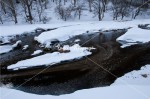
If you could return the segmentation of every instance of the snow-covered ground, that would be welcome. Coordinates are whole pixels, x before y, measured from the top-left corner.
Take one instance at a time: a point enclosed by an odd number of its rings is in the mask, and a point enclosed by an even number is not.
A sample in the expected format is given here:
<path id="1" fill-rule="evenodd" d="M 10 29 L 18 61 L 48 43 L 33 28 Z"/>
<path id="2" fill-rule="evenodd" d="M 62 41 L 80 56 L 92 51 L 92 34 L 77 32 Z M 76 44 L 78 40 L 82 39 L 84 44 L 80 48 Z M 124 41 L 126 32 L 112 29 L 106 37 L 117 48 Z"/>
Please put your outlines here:
<path id="1" fill-rule="evenodd" d="M 126 32 L 128 33 L 126 33 L 117 39 L 117 41 L 122 41 L 127 42 L 121 46 L 123 47 L 126 47 L 132 45 L 140 43 L 145 43 L 150 41 L 150 30 L 138 28 L 139 27 L 134 27 L 130 29 Z"/>
<path id="2" fill-rule="evenodd" d="M 118 29 L 122 29 L 132 27 L 132 28 L 128 30 L 128 32 L 116 40 L 121 41 L 119 40 L 128 42 L 127 46 L 131 44 L 135 44 L 139 42 L 144 43 L 150 41 L 150 30 L 146 30 L 136 27 L 140 24 L 148 24 L 150 23 L 150 19 L 146 19 L 145 20 L 123 21 L 125 22 L 105 21 L 97 22 L 99 21 L 87 22 L 76 22 L 58 23 L 54 23 L 42 25 L 41 24 L 35 25 L 27 25 L 5 26 L 0 26 L 0 36 L 2 36 L 6 37 L 10 35 L 14 35 L 32 31 L 36 29 L 37 28 L 54 28 L 59 27 L 58 29 L 51 31 L 45 32 L 35 38 L 42 44 L 48 42 L 53 39 L 57 39 L 63 41 L 75 35 L 77 35 L 88 32 L 89 33 L 96 31 L 103 30 Z M 97 99 L 101 98 L 108 99 L 150 99 L 150 93 L 149 95 L 150 89 L 150 65 L 146 65 L 145 67 L 142 67 L 140 71 L 134 71 L 130 73 L 129 73 L 122 77 L 117 79 L 114 84 L 108 87 L 104 87 L 89 89 L 78 91 L 74 93 L 67 95 L 55 96 L 47 95 L 41 96 L 43 95 L 36 95 L 23 92 L 12 89 L 10 89 L 3 87 L 0 88 L 1 94 L 1 98 L 4 99 L 11 99 L 9 98 L 18 99 L 22 98 L 29 99 L 51 99 L 49 98 L 56 99 L 88 99 Z M 69 48 L 71 52 L 65 53 L 58 53 L 60 52 L 49 53 L 44 55 L 29 59 L 21 61 L 15 64 L 8 66 L 8 69 L 24 68 L 39 65 L 47 65 L 55 63 L 59 63 L 60 61 L 73 59 L 76 58 L 80 58 L 87 55 L 89 55 L 92 53 L 87 50 L 89 48 L 83 47 L 85 48 L 78 46 L 80 45 L 75 45 Z M 11 50 L 11 47 L 5 46 L 0 46 L 5 50 L 1 50 L 7 52 Z M 125 46 L 127 45 L 122 45 Z M 9 93 L 8 95 L 6 94 Z"/>
<path id="3" fill-rule="evenodd" d="M 150 93 L 149 95 L 150 89 L 150 65 L 145 65 L 147 66 L 142 67 L 141 70 L 135 71 L 131 71 L 133 72 L 128 73 L 122 77 L 118 78 L 115 82 L 115 83 L 110 86 L 106 87 L 102 87 L 89 89 L 81 90 L 71 94 L 58 96 L 46 95 L 36 95 L 27 93 L 12 89 L 10 89 L 3 87 L 0 88 L 1 94 L 1 99 L 10 99 L 10 97 L 14 99 L 21 99 L 19 98 L 26 99 L 101 99 L 99 98 L 108 99 L 150 99 Z M 142 76 L 146 74 L 148 75 L 146 76 Z"/>
<path id="4" fill-rule="evenodd" d="M 53 28 L 59 28 L 57 29 L 56 30 L 57 32 L 58 30 L 60 34 L 60 32 L 59 29 L 64 31 L 61 31 L 61 33 L 65 33 L 68 29 L 68 32 L 77 29 L 79 29 L 75 31 L 83 30 L 84 32 L 92 30 L 99 30 L 104 29 L 102 30 L 116 29 L 120 29 L 125 28 L 132 27 L 136 26 L 140 24 L 146 24 L 150 23 L 150 19 L 145 19 L 141 20 L 125 21 L 94 21 L 78 22 L 63 22 L 47 24 L 42 24 L 26 25 L 6 25 L 0 26 L 0 36 L 6 36 L 20 34 L 27 32 L 29 32 L 29 33 L 33 31 L 38 28 L 42 28 L 46 29 Z M 54 32 L 55 34 L 55 31 L 52 32 L 51 30 L 52 34 Z M 76 29 L 73 29 L 74 28 Z"/>
<path id="5" fill-rule="evenodd" d="M 51 40 L 56 38 L 61 41 L 64 41 L 68 39 L 73 36 L 85 33 L 88 31 L 90 31 L 87 33 L 92 33 L 96 31 L 103 30 L 120 29 L 122 29 L 131 27 L 133 28 L 129 30 L 127 34 L 126 34 L 117 40 L 121 40 L 126 41 L 130 39 L 130 41 L 135 42 L 144 42 L 142 43 L 150 41 L 149 34 L 150 36 L 149 30 L 145 30 L 137 28 L 138 24 L 145 23 L 143 24 L 148 23 L 150 23 L 150 20 L 146 20 L 140 21 L 141 20 L 137 20 L 135 21 L 118 22 L 110 21 L 104 21 L 100 22 L 86 23 L 81 25 L 80 23 L 80 25 L 65 27 L 56 29 L 56 30 L 45 32 L 40 35 L 37 37 L 36 38 L 36 39 L 39 43 L 44 44 L 50 41 Z"/>
<path id="6" fill-rule="evenodd" d="M 2 45 L 4 46 L 0 46 L 0 54 L 6 53 L 11 51 L 13 49 L 12 45 Z"/>
<path id="7" fill-rule="evenodd" d="M 123 85 L 122 80 L 125 81 L 127 82 L 125 83 L 129 83 L 131 85 L 145 85 L 150 86 L 150 65 L 146 65 L 140 68 L 142 69 L 139 70 L 135 70 L 131 72 L 126 74 L 122 77 L 117 79 L 113 85 L 122 85 L 122 83 Z"/>
<path id="8" fill-rule="evenodd" d="M 84 47 L 81 47 L 77 44 L 76 44 L 72 46 L 67 49 L 71 52 L 65 53 L 54 52 L 52 53 L 47 53 L 47 54 L 36 57 L 29 59 L 21 61 L 17 62 L 19 63 L 13 64 L 7 67 L 7 69 L 11 69 L 16 70 L 24 68 L 32 67 L 36 66 L 47 65 L 53 65 L 59 63 L 63 61 L 75 59 L 79 59 L 85 56 L 93 54 L 89 51 L 88 52 L 88 48 Z M 66 47 L 64 46 L 65 48 L 63 49 L 66 49 Z"/>
<path id="9" fill-rule="evenodd" d="M 150 41 L 149 35 L 150 35 L 149 30 L 145 30 L 137 28 L 138 25 L 141 24 L 148 24 L 150 23 L 150 19 L 145 19 L 141 20 L 125 21 L 120 22 L 116 21 L 104 21 L 98 22 L 100 21 L 82 22 L 69 22 L 57 23 L 46 24 L 42 25 L 43 24 L 29 25 L 24 25 L 6 26 L 0 26 L 0 36 L 6 37 L 10 35 L 14 35 L 19 34 L 27 32 L 26 31 L 30 33 L 37 28 L 42 28 L 46 29 L 51 28 L 55 28 L 59 27 L 59 28 L 52 31 L 44 32 L 36 38 L 37 41 L 43 44 L 48 42 L 53 39 L 57 39 L 56 38 L 61 41 L 67 40 L 68 39 L 73 36 L 85 33 L 87 33 L 87 31 L 89 31 L 88 33 L 90 33 L 101 30 L 121 29 L 132 27 L 126 34 L 119 38 L 117 39 L 119 40 L 130 41 L 128 42 L 134 44 L 137 42 L 145 42 Z"/>
<path id="10" fill-rule="evenodd" d="M 59 22 L 61 23 L 57 23 L 45 24 L 38 24 L 24 25 L 4 25 L 0 26 L 0 36 L 4 36 L 19 35 L 25 33 L 30 33 L 36 29 L 39 28 L 47 29 L 51 28 L 49 29 L 54 28 L 63 27 L 72 25 L 76 25 L 79 23 L 73 22 L 65 22 L 67 23 L 63 22 L 64 23 Z"/>

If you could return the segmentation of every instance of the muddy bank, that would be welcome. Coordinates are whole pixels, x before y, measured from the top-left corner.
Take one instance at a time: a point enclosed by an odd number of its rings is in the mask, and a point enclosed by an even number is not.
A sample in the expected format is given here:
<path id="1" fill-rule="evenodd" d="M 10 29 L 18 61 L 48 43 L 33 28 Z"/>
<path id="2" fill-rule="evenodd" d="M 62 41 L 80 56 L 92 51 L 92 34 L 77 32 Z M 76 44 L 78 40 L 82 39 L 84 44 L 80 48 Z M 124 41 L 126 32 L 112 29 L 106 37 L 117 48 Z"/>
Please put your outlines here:
<path id="1" fill-rule="evenodd" d="M 68 94 L 73 92 L 77 90 L 90 88 L 103 86 L 107 86 L 113 83 L 117 78 L 104 70 L 108 70 L 112 73 L 119 77 L 125 74 L 126 73 L 136 69 L 140 69 L 140 67 L 146 64 L 150 64 L 150 43 L 136 45 L 128 47 L 124 49 L 120 49 L 120 44 L 115 41 L 116 38 L 121 35 L 125 33 L 126 32 L 117 32 L 119 34 L 115 34 L 116 32 L 117 31 L 113 32 L 107 31 L 109 35 L 104 35 L 104 34 L 100 32 L 95 35 L 96 34 L 77 36 L 72 38 L 68 41 L 62 43 L 68 43 L 72 44 L 72 42 L 76 39 L 81 39 L 80 44 L 83 44 L 83 46 L 92 46 L 96 48 L 97 50 L 93 52 L 93 56 L 85 57 L 81 60 L 77 61 L 73 61 L 66 64 L 60 64 L 53 66 L 51 66 L 47 69 L 41 73 L 39 75 L 35 76 L 40 71 L 44 70 L 44 68 L 36 68 L 32 69 L 15 71 L 4 74 L 1 75 L 1 81 L 4 83 L 12 83 L 17 90 L 21 90 L 30 93 L 46 95 L 45 94 L 57 95 Z M 82 39 L 84 42 L 84 38 L 91 38 L 93 37 L 95 38 L 86 43 L 82 42 Z M 21 84 L 23 85 L 18 88 L 16 87 Z M 113 33 L 116 35 L 111 35 L 111 33 Z M 34 76 L 34 77 L 35 78 L 31 79 L 30 78 Z M 27 81 L 29 82 L 25 83 L 23 83 Z"/>

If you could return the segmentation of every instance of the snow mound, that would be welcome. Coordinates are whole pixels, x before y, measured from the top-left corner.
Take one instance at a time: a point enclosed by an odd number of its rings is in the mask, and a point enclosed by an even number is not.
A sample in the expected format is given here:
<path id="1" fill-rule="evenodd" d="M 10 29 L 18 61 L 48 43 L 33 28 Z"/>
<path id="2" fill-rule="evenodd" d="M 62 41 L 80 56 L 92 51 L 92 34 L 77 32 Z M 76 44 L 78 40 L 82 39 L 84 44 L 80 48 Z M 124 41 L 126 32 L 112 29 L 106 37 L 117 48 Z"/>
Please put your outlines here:
<path id="1" fill-rule="evenodd" d="M 145 43 L 150 41 L 150 30 L 138 28 L 139 27 L 134 27 L 130 29 L 126 32 L 128 33 L 126 33 L 120 37 L 116 39 L 118 40 L 116 41 L 122 42 L 123 40 L 124 44 L 123 42 L 122 45 L 123 43 L 122 48 L 136 44 L 141 43 Z"/>
<path id="2" fill-rule="evenodd" d="M 59 63 L 63 61 L 77 59 L 79 59 L 85 56 L 91 55 L 92 54 L 90 51 L 89 52 L 87 47 L 81 47 L 77 44 L 74 45 L 70 47 L 69 46 L 70 52 L 66 53 L 62 53 L 56 52 L 50 53 L 36 57 L 29 59 L 21 61 L 18 62 L 18 63 L 8 66 L 7 69 L 9 69 L 18 70 L 18 69 L 31 67 L 45 65 L 53 65 Z"/>

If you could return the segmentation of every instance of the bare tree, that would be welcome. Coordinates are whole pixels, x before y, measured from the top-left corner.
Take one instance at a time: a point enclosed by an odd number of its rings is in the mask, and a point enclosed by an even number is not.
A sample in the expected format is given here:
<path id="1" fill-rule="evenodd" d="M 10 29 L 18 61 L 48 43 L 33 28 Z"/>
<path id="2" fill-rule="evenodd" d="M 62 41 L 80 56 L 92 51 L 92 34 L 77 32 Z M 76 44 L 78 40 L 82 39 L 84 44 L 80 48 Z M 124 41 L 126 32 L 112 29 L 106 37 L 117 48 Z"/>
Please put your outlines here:
<path id="1" fill-rule="evenodd" d="M 101 21 L 103 19 L 105 10 L 104 11 L 105 7 L 105 1 L 103 0 L 94 0 L 93 4 L 94 12 L 95 15 L 98 16 L 99 21 Z"/>
<path id="2" fill-rule="evenodd" d="M 32 8 L 33 0 L 21 0 L 21 3 L 24 9 L 24 10 L 26 17 L 27 21 L 29 21 L 32 25 L 32 21 L 33 19 L 31 11 L 32 11 L 31 8 Z"/>
<path id="3" fill-rule="evenodd" d="M 149 5 L 150 1 L 146 0 L 141 0 L 142 3 L 139 4 L 141 5 L 137 7 L 133 10 L 132 17 L 134 19 L 141 13 L 142 15 L 143 12 L 147 12 L 145 11 L 149 9 L 148 3 Z"/>
<path id="4" fill-rule="evenodd" d="M 113 12 L 113 20 L 118 20 L 119 16 L 121 19 L 122 21 L 124 17 L 128 17 L 130 14 L 131 6 L 130 8 L 130 3 L 125 1 L 119 0 L 113 0 L 112 2 L 113 4 L 111 8 L 111 9 Z"/>
<path id="5" fill-rule="evenodd" d="M 71 4 L 69 7 L 63 7 L 62 5 L 58 5 L 55 9 L 56 12 L 61 18 L 62 19 L 65 21 L 71 17 L 72 8 Z"/>
<path id="6" fill-rule="evenodd" d="M 2 8 L 5 14 L 7 13 L 8 16 L 12 18 L 11 19 L 16 23 L 14 24 L 18 23 L 17 16 L 16 5 L 14 1 L 15 0 L 2 0 L 1 3 L 3 7 Z M 6 10 L 7 10 L 7 11 L 6 12 Z"/>
<path id="7" fill-rule="evenodd" d="M 89 7 L 89 11 L 92 12 L 92 5 L 94 0 L 87 0 Z"/>
<path id="8" fill-rule="evenodd" d="M 50 2 L 47 0 L 42 0 L 43 3 L 44 1 L 44 6 L 46 10 L 47 8 L 47 4 Z"/>
<path id="9" fill-rule="evenodd" d="M 42 17 L 44 10 L 45 10 L 44 5 L 42 2 L 42 0 L 37 0 L 36 3 L 35 1 L 36 9 L 39 19 L 40 23 L 42 21 Z"/>
<path id="10" fill-rule="evenodd" d="M 73 4 L 75 8 L 76 7 L 77 1 L 78 0 L 73 0 Z"/>
<path id="11" fill-rule="evenodd" d="M 3 24 L 2 13 L 0 11 L 0 20 L 1 24 Z"/>
<path id="12" fill-rule="evenodd" d="M 64 0 L 64 5 L 66 5 L 67 0 Z"/>
<path id="13" fill-rule="evenodd" d="M 83 4 L 78 4 L 76 8 L 74 8 L 75 10 L 75 16 L 79 15 L 78 16 L 79 20 L 80 20 L 82 13 L 84 9 L 85 5 L 82 3 Z"/>
<path id="14" fill-rule="evenodd" d="M 3 0 L 1 0 L 0 3 L 2 11 L 6 14 L 6 8 L 5 1 Z"/>

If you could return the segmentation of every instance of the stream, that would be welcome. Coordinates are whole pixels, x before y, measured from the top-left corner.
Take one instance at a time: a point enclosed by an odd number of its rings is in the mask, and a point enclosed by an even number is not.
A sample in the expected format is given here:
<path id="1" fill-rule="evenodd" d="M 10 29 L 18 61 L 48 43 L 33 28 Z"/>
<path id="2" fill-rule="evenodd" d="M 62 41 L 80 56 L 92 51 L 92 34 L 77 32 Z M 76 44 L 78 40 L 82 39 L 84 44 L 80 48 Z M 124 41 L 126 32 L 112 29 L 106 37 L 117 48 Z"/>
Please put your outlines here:
<path id="1" fill-rule="evenodd" d="M 18 36 L 17 40 L 22 40 L 23 44 L 27 44 L 30 46 L 29 50 L 25 51 L 18 49 L 5 54 L 2 54 L 0 58 L 1 60 L 1 83 L 6 84 L 12 83 L 14 89 L 19 90 L 30 93 L 44 95 L 56 95 L 69 94 L 74 92 L 78 90 L 99 87 L 108 86 L 112 84 L 116 79 L 131 71 L 140 69 L 142 65 L 150 64 L 150 43 L 139 44 L 131 46 L 124 48 L 125 49 L 120 48 L 121 44 L 115 41 L 117 38 L 127 32 L 127 29 L 119 29 L 117 30 L 101 31 L 94 33 L 83 33 L 85 34 L 75 36 L 65 41 L 61 42 L 63 45 L 67 44 L 72 45 L 76 39 L 80 39 L 79 44 L 85 47 L 90 47 L 92 46 L 97 49 L 93 51 L 91 56 L 85 57 L 79 60 L 75 60 L 58 64 L 51 66 L 38 75 L 35 74 L 46 68 L 45 66 L 34 68 L 30 68 L 22 70 L 12 71 L 8 71 L 7 68 L 8 65 L 13 64 L 21 60 L 32 58 L 31 54 L 36 50 L 41 49 L 38 44 L 38 43 L 34 41 L 34 37 L 42 33 L 44 31 L 41 31 L 27 35 Z M 45 54 L 47 52 L 44 52 L 39 55 Z"/>

